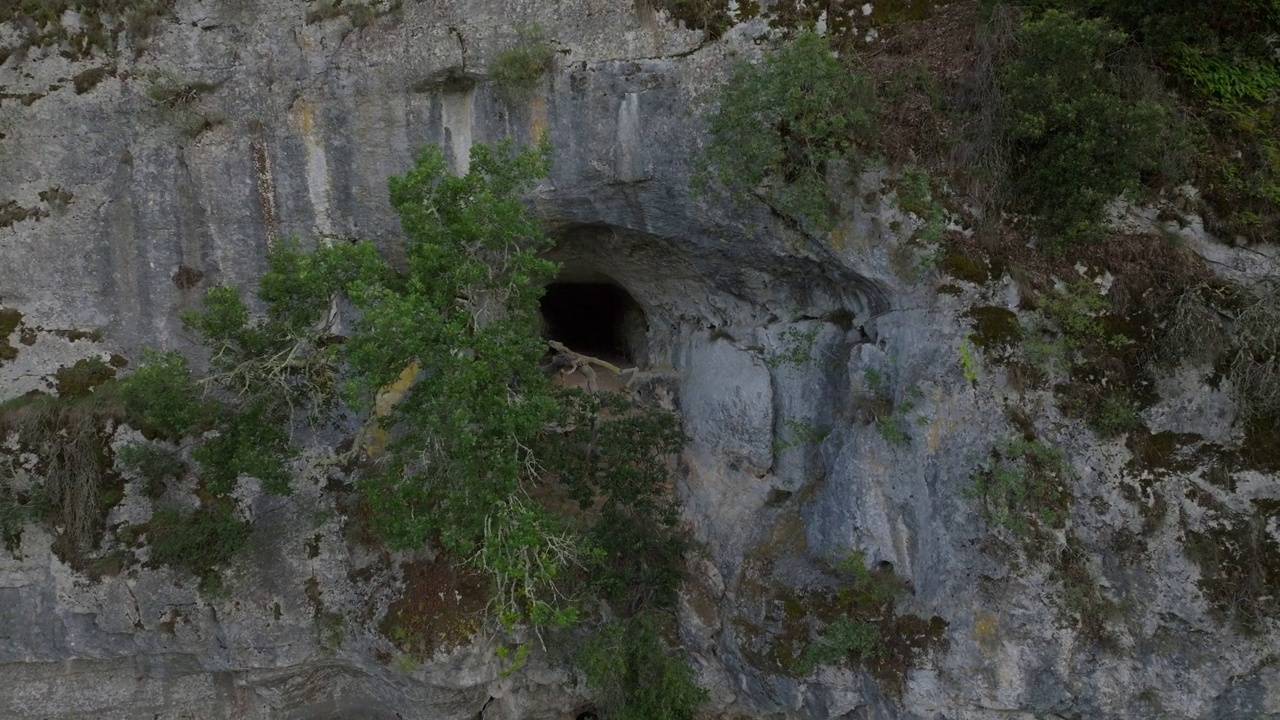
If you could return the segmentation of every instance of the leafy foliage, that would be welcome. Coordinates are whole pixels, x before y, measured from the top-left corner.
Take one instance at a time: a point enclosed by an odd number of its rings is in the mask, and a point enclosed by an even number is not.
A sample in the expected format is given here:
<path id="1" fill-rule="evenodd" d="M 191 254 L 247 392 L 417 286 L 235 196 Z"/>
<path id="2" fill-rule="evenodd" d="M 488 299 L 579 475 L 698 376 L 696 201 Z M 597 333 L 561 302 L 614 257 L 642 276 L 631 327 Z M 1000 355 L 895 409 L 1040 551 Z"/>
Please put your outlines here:
<path id="1" fill-rule="evenodd" d="M 579 612 L 571 590 L 566 589 L 566 570 L 582 567 L 593 559 L 594 550 L 587 548 L 542 507 L 519 498 L 511 498 L 487 519 L 483 539 L 471 562 L 491 575 L 495 584 L 495 613 L 505 629 L 513 630 L 526 619 L 535 629 L 542 626 L 567 627 L 577 622 Z"/>
<path id="2" fill-rule="evenodd" d="M 1159 97 L 1143 91 L 1138 62 L 1125 52 L 1129 37 L 1100 19 L 1083 19 L 1051 8 L 1037 18 L 1026 19 L 1016 34 L 1017 51 L 1003 68 L 999 79 L 1009 108 L 1005 129 L 1013 144 L 1012 181 L 1022 209 L 1035 215 L 1048 242 L 1060 246 L 1099 238 L 1106 204 L 1121 194 L 1138 195 L 1160 185 L 1157 181 L 1176 174 L 1170 148 L 1177 148 L 1178 137 L 1169 131 L 1175 120 L 1171 110 Z"/>
<path id="3" fill-rule="evenodd" d="M 811 674 L 819 665 L 835 665 L 851 655 L 870 659 L 881 651 L 879 629 L 871 622 L 846 617 L 838 619 L 829 625 L 826 631 L 818 641 L 808 647 L 801 659 L 798 671 L 803 675 Z"/>
<path id="4" fill-rule="evenodd" d="M 509 96 L 522 90 L 526 90 L 543 77 L 550 68 L 555 55 L 555 50 L 547 40 L 541 27 L 537 25 L 520 25 L 516 27 L 517 37 L 515 44 L 499 53 L 490 66 L 490 76 L 500 89 Z"/>
<path id="5" fill-rule="evenodd" d="M 537 364 L 545 348 L 538 335 L 538 302 L 542 286 L 553 277 L 554 265 L 537 255 L 550 244 L 521 201 L 521 193 L 548 168 L 546 149 L 516 154 L 509 144 L 493 149 L 481 145 L 473 149 L 470 172 L 461 178 L 449 174 L 439 148 L 424 149 L 413 171 L 391 180 L 391 202 L 400 214 L 406 237 L 407 272 L 394 285 L 359 284 L 351 296 L 363 316 L 345 349 L 354 374 L 349 386 L 355 399 L 368 408 L 377 392 L 411 364 L 419 368 L 416 381 L 382 424 L 398 433 L 383 471 L 363 484 L 379 530 L 394 547 L 418 547 L 437 535 L 447 550 L 469 557 L 495 509 L 517 493 L 522 481 L 535 479 L 540 469 L 531 447 L 557 412 L 548 381 Z"/>
<path id="6" fill-rule="evenodd" d="M 692 671 L 688 664 L 673 651 L 662 638 L 662 626 L 656 616 L 645 614 L 628 621 L 614 621 L 603 626 L 581 652 L 578 662 L 586 677 L 589 686 L 596 693 L 605 716 L 615 720 L 691 720 L 700 706 L 706 702 L 707 694 L 694 683 Z"/>
<path id="7" fill-rule="evenodd" d="M 194 433 L 208 424 L 217 408 L 201 400 L 202 394 L 192 375 L 186 359 L 176 353 L 164 353 L 148 349 L 144 354 L 144 363 L 131 375 L 119 384 L 121 398 L 131 421 L 144 431 L 175 440 Z"/>
<path id="8" fill-rule="evenodd" d="M 830 198 L 827 187 L 829 168 L 835 163 L 844 163 L 854 170 L 871 148 L 877 115 L 873 83 L 832 54 L 823 38 L 805 31 L 773 48 L 759 64 L 740 63 L 720 93 L 720 105 L 709 117 L 710 139 L 704 156 L 705 173 L 741 199 L 755 196 L 786 217 L 820 226 L 830 225 Z"/>
<path id="9" fill-rule="evenodd" d="M 192 511 L 175 508 L 164 508 L 157 511 L 147 526 L 146 534 L 150 543 L 152 561 L 187 571 L 199 577 L 202 589 L 212 589 L 221 585 L 219 570 L 231 561 L 248 540 L 248 524 L 236 517 L 232 508 L 222 504 L 216 504 Z"/>
<path id="10" fill-rule="evenodd" d="M 1210 3 L 1181 0 L 1025 0 L 1017 4 L 1037 12 L 1069 11 L 1121 30 L 1153 63 L 1165 68 L 1169 86 L 1180 90 L 1188 103 L 1196 106 L 1197 124 L 1183 129 L 1196 138 L 1193 158 L 1197 185 L 1207 201 L 1206 226 L 1219 234 L 1257 241 L 1276 238 L 1275 229 L 1280 226 L 1280 138 L 1280 59 L 1275 38 L 1280 37 L 1280 7 L 1272 0 L 1226 0 Z"/>
<path id="11" fill-rule="evenodd" d="M 153 498 L 159 497 L 163 492 L 168 481 L 179 478 L 186 470 L 186 465 L 178 455 L 173 451 L 155 444 L 145 443 L 132 443 L 119 448 L 115 458 L 117 465 L 125 471 L 136 473 L 146 481 L 146 494 Z"/>
<path id="12" fill-rule="evenodd" d="M 685 438 L 676 415 L 642 407 L 623 395 L 568 389 L 557 394 L 561 413 L 551 432 L 543 436 L 538 455 L 545 467 L 555 469 L 554 477 L 581 510 L 593 509 L 598 518 L 587 532 L 587 539 L 599 554 L 599 563 L 592 574 L 591 586 L 625 615 L 646 607 L 671 608 L 681 577 L 681 560 L 688 539 L 677 529 L 678 511 L 669 488 L 669 457 L 683 446 Z"/>
<path id="13" fill-rule="evenodd" d="M 426 147 L 408 172 L 389 181 L 390 196 L 404 229 L 403 260 L 392 267 L 368 242 L 330 244 L 305 253 L 292 241 L 272 249 L 254 313 L 235 288 L 212 288 L 201 310 L 183 318 L 210 353 L 207 373 L 197 381 L 181 358 L 157 353 L 125 383 L 131 411 L 167 438 L 199 433 L 193 452 L 206 488 L 216 494 L 229 492 L 240 475 L 258 477 L 271 492 L 287 492 L 296 436 L 357 417 L 367 419 L 354 444 L 371 455 L 357 483 L 370 526 L 393 549 L 411 549 L 434 544 L 488 582 L 490 611 L 504 630 L 558 628 L 578 622 L 586 595 L 601 594 L 623 617 L 674 603 L 685 543 L 669 488 L 670 456 L 685 442 L 676 417 L 613 394 L 557 389 L 539 366 L 547 345 L 540 335 L 539 298 L 558 267 L 541 256 L 552 244 L 523 200 L 533 183 L 548 172 L 548 146 L 518 150 L 510 142 L 473 147 L 467 174 L 452 175 L 440 148 Z M 161 545 L 157 561 L 214 567 L 230 557 L 229 516 L 215 504 L 194 516 L 163 514 L 150 533 Z M 527 645 L 505 650 L 512 670 L 528 655 Z"/>
<path id="14" fill-rule="evenodd" d="M 185 359 L 176 353 L 147 352 L 145 363 L 120 386 L 129 415 L 145 430 L 174 441 L 212 429 L 214 435 L 200 439 L 193 453 L 207 488 L 218 495 L 230 492 L 241 474 L 258 478 L 271 493 L 289 493 L 289 460 L 297 454 L 292 435 L 301 426 L 326 419 L 340 403 L 336 347 L 330 342 L 336 318 L 331 311 L 336 294 L 348 284 L 376 280 L 385 267 L 369 244 L 331 246 L 315 253 L 303 253 L 295 241 L 282 241 L 268 257 L 269 265 L 258 294 L 267 311 L 255 319 L 235 288 L 214 286 L 206 294 L 202 310 L 183 315 L 184 326 L 199 337 L 210 352 L 207 374 L 196 381 Z"/>

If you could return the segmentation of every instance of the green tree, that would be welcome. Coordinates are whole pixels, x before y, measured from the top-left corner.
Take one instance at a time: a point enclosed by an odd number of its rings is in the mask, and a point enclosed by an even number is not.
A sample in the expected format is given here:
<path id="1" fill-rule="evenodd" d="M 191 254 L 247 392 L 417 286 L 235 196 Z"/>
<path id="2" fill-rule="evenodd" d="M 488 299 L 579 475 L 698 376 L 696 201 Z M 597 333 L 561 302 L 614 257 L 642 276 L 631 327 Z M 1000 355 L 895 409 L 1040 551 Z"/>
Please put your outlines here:
<path id="1" fill-rule="evenodd" d="M 674 604 L 686 545 L 670 490 L 670 457 L 685 442 L 677 417 L 618 395 L 556 388 L 539 367 L 547 345 L 540 335 L 539 298 L 559 268 L 542 256 L 552 245 L 524 198 L 549 168 L 549 146 L 519 150 L 508 142 L 473 147 L 468 173 L 452 175 L 440 148 L 427 146 L 409 171 L 389 181 L 391 203 L 402 219 L 404 258 L 392 265 L 368 242 L 336 243 L 305 251 L 294 241 L 274 247 L 252 308 L 233 287 L 210 289 L 202 309 L 183 318 L 209 352 L 206 373 L 197 374 L 176 354 L 156 354 L 124 384 L 130 410 L 169 438 L 197 435 L 194 454 L 207 489 L 226 493 L 241 474 L 261 478 L 269 491 L 286 492 L 299 436 L 334 421 L 363 423 L 353 445 L 370 453 L 356 482 L 374 531 L 395 550 L 438 544 L 453 561 L 481 569 L 490 580 L 490 611 L 502 629 L 563 627 L 580 621 L 584 596 L 601 596 L 622 618 Z M 170 563 L 197 551 L 186 540 L 202 533 L 156 534 Z M 517 666 L 529 654 L 527 645 L 505 655 Z M 678 661 L 671 658 L 664 673 L 676 678 Z"/>
<path id="2" fill-rule="evenodd" d="M 352 396 L 361 408 L 368 411 L 377 392 L 411 366 L 417 368 L 416 380 L 388 417 L 379 421 L 395 436 L 384 469 L 363 483 L 378 529 L 393 547 L 417 547 L 437 537 L 451 553 L 472 554 L 492 512 L 539 476 L 539 463 L 530 448 L 557 411 L 548 379 L 538 367 L 546 346 L 539 336 L 538 299 L 557 267 L 538 255 L 551 244 L 521 199 L 532 183 L 548 170 L 548 148 L 518 152 L 506 145 L 473 148 L 469 173 L 460 177 L 449 174 L 442 152 L 434 146 L 424 149 L 410 173 L 390 179 L 391 202 L 400 215 L 405 236 L 406 270 L 389 283 L 359 283 L 352 288 L 352 300 L 362 317 L 346 346 Z"/>

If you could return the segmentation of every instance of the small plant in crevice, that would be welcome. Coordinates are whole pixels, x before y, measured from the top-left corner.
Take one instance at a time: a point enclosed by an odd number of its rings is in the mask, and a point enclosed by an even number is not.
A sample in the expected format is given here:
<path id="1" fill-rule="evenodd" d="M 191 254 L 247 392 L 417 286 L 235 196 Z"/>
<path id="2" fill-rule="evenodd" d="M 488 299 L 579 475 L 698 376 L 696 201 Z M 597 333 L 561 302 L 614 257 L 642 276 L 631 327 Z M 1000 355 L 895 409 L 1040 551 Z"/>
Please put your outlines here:
<path id="1" fill-rule="evenodd" d="M 218 84 L 212 83 L 184 81 L 171 71 L 159 71 L 149 74 L 149 83 L 146 90 L 147 98 L 165 120 L 181 131 L 184 137 L 193 138 L 205 130 L 217 125 L 221 120 L 203 108 L 200 102 L 203 96 L 217 89 Z"/>
<path id="2" fill-rule="evenodd" d="M 803 446 L 821 444 L 829 433 L 809 422 L 787 419 L 782 423 L 791 439 L 783 441 L 778 439 L 774 444 L 774 451 L 779 452 Z"/>
<path id="3" fill-rule="evenodd" d="M 732 24 L 729 0 L 645 0 L 652 3 L 655 9 L 664 9 L 674 18 L 684 23 L 686 27 L 705 31 L 708 39 L 713 40 L 722 35 Z"/>
<path id="4" fill-rule="evenodd" d="M 1274 589 L 1280 581 L 1280 544 L 1269 529 L 1280 522 L 1280 500 L 1255 498 L 1245 511 L 1237 511 L 1207 497 L 1206 513 L 1193 523 L 1184 513 L 1183 522 L 1185 529 L 1184 552 L 1201 569 L 1198 585 L 1213 613 L 1247 634 L 1255 634 L 1264 630 L 1272 620 L 1280 617 L 1280 601 Z"/>
<path id="5" fill-rule="evenodd" d="M 935 182 L 927 171 L 916 167 L 907 167 L 895 187 L 900 208 L 916 216 L 922 222 L 911 235 L 911 240 L 926 247 L 934 247 L 943 241 L 949 219 L 947 209 L 937 199 L 933 189 Z"/>
<path id="6" fill-rule="evenodd" d="M 1068 533 L 1056 556 L 1050 558 L 1050 569 L 1053 577 L 1061 586 L 1057 607 L 1060 619 L 1077 629 L 1083 636 L 1105 648 L 1113 651 L 1117 649 L 1116 638 L 1108 622 L 1121 615 L 1121 607 L 1108 596 L 1107 592 L 1089 563 L 1090 553 L 1080 538 L 1074 534 Z"/>
<path id="7" fill-rule="evenodd" d="M 818 336 L 821 330 L 820 326 L 815 325 L 808 330 L 792 327 L 786 329 L 779 336 L 780 349 L 769 355 L 765 359 L 765 364 L 771 368 L 788 367 L 800 367 L 813 360 L 813 351 Z"/>
<path id="8" fill-rule="evenodd" d="M 354 28 L 361 29 L 370 25 L 374 20 L 399 8 L 403 0 L 370 0 L 366 2 L 355 0 L 313 0 L 311 9 L 307 11 L 306 20 L 308 25 L 342 17 L 348 18 Z"/>
<path id="9" fill-rule="evenodd" d="M 885 650 L 880 644 L 880 635 L 878 625 L 868 621 L 842 617 L 831 623 L 817 640 L 805 650 L 797 667 L 798 672 L 803 675 L 811 675 L 820 665 L 837 665 L 851 657 L 858 662 L 867 662 L 875 660 Z"/>
<path id="10" fill-rule="evenodd" d="M 909 672 L 926 654 L 947 648 L 946 630 L 948 623 L 940 617 L 925 618 L 899 612 L 898 605 L 911 591 L 910 585 L 896 574 L 888 562 L 868 569 L 863 551 L 853 550 L 826 566 L 832 582 L 830 587 L 805 590 L 787 590 L 777 599 L 783 610 L 780 635 L 776 637 L 767 655 L 780 671 L 802 678 L 813 674 L 819 667 L 827 665 L 847 665 L 866 669 L 888 695 L 898 697 L 903 692 Z"/>
<path id="11" fill-rule="evenodd" d="M 856 412 L 864 424 L 872 424 L 883 438 L 892 445 L 907 445 L 911 439 L 908 418 L 909 414 L 915 411 L 916 405 L 924 396 L 918 385 L 912 385 L 906 390 L 904 398 L 895 404 L 892 389 L 885 374 L 879 369 L 872 367 L 864 370 L 862 388 L 855 396 L 854 403 Z M 925 419 L 924 415 L 916 418 L 917 423 Z"/>
<path id="12" fill-rule="evenodd" d="M 16 472 L 11 468 L 16 459 L 6 453 L 0 455 L 0 462 L 5 466 L 0 471 L 0 545 L 11 550 L 17 549 L 25 524 L 36 521 L 49 511 L 43 488 L 36 486 L 24 491 L 15 488 Z"/>
<path id="13" fill-rule="evenodd" d="M 1060 620 L 1103 648 L 1114 649 L 1116 639 L 1108 621 L 1120 615 L 1120 608 L 1106 593 L 1090 563 L 1090 554 L 1068 522 L 1073 506 L 1073 489 L 1076 476 L 1063 450 L 1038 440 L 1018 436 L 998 441 L 985 462 L 971 477 L 971 485 L 961 490 L 963 496 L 979 502 L 979 510 L 984 523 L 1008 544 L 1004 551 L 1043 565 L 1057 588 L 1054 606 Z"/>
<path id="14" fill-rule="evenodd" d="M 1053 388 L 1065 413 L 1084 420 L 1101 438 L 1111 438 L 1131 432 L 1143 426 L 1138 410 L 1150 395 L 1144 346 L 1148 333 L 1141 325 L 1117 313 L 1112 302 L 1094 280 L 1081 279 L 1071 283 L 1062 283 L 1035 296 L 1040 313 L 1018 330 L 1020 362 L 1009 363 L 1032 374 L 1037 383 L 1051 377 L 1056 378 Z"/>
<path id="15" fill-rule="evenodd" d="M 115 459 L 118 466 L 126 472 L 134 473 L 144 481 L 144 494 L 151 499 L 159 498 L 164 492 L 169 482 L 179 480 L 187 470 L 186 464 L 174 449 L 163 447 L 157 444 L 138 442 L 123 446 L 117 451 Z"/>
<path id="16" fill-rule="evenodd" d="M 1134 403 L 1122 394 L 1113 392 L 1103 396 L 1100 402 L 1086 414 L 1088 424 L 1100 437 L 1109 438 L 1120 436 L 1143 427 L 1143 422 Z"/>
<path id="17" fill-rule="evenodd" d="M 970 478 L 971 485 L 963 491 L 965 496 L 978 501 L 982 518 L 989 527 L 1003 529 L 1019 537 L 1027 537 L 1036 530 L 1061 528 L 1065 524 L 1071 505 L 1075 474 L 1063 450 L 1036 440 L 1017 436 L 997 442 L 987 459 Z"/>
<path id="18" fill-rule="evenodd" d="M 126 39 L 132 42 L 135 52 L 141 52 L 146 42 L 173 7 L 173 0 L 11 0 L 0 4 L 0 22 L 16 30 L 17 48 L 5 48 L 15 50 L 33 47 L 62 46 L 62 56 L 72 60 L 87 58 L 95 52 L 111 53 L 120 50 Z M 74 12 L 78 20 L 77 26 L 62 25 L 68 11 Z"/>
<path id="19" fill-rule="evenodd" d="M 975 387 L 979 377 L 979 363 L 975 355 L 973 345 L 970 339 L 970 335 L 966 334 L 961 340 L 958 346 L 958 363 L 965 381 Z"/>
<path id="20" fill-rule="evenodd" d="M 396 656 L 393 662 L 395 668 L 400 672 L 406 674 L 410 674 L 422 664 L 422 660 L 410 654 L 401 654 Z"/>

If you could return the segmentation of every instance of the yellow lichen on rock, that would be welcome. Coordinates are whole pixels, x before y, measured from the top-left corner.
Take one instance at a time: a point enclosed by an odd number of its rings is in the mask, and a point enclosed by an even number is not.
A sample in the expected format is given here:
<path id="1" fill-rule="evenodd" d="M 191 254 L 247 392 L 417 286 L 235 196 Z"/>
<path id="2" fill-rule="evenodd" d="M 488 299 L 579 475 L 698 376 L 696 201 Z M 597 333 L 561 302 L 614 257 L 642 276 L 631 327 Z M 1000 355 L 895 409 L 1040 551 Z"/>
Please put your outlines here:
<path id="1" fill-rule="evenodd" d="M 393 382 L 387 384 L 380 390 L 375 399 L 373 415 L 365 426 L 365 451 L 372 457 L 380 456 L 384 452 L 388 439 L 388 432 L 378 421 L 389 416 L 393 408 L 404 396 L 415 381 L 420 369 L 419 363 L 414 361 L 407 366 Z"/>

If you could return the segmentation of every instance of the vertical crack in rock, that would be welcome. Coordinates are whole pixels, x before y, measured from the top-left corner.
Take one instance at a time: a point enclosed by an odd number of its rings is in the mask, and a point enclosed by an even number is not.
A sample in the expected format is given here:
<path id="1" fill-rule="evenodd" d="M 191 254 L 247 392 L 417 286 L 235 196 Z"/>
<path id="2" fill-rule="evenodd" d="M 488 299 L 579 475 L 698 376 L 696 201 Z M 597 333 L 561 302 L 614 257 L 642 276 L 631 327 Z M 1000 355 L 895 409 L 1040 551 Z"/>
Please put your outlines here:
<path id="1" fill-rule="evenodd" d="M 469 155 L 473 139 L 472 134 L 475 92 L 473 87 L 458 92 L 442 94 L 440 98 L 441 116 L 441 125 L 444 130 L 446 142 L 451 152 L 455 172 L 461 176 L 469 171 Z"/>
<path id="2" fill-rule="evenodd" d="M 331 186 L 328 160 L 323 137 L 317 126 L 315 105 L 307 98 L 299 98 L 290 110 L 290 120 L 300 133 L 303 143 L 306 162 L 305 175 L 309 199 L 313 214 L 314 221 L 313 230 L 319 236 L 333 235 L 333 227 L 330 216 L 331 202 Z"/>
<path id="3" fill-rule="evenodd" d="M 200 281 L 204 274 L 203 269 L 208 267 L 208 257 L 213 244 L 205 209 L 200 200 L 185 153 L 181 150 L 178 155 L 178 214 L 177 221 L 178 259 L 174 282 L 181 288 L 184 283 L 189 287 Z M 177 282 L 178 273 L 182 275 L 183 282 Z"/>
<path id="4" fill-rule="evenodd" d="M 617 142 L 615 148 L 615 172 L 618 180 L 624 182 L 634 182 L 648 178 L 643 163 L 642 133 L 640 103 L 641 93 L 626 93 L 619 105 L 617 121 Z"/>
<path id="5" fill-rule="evenodd" d="M 116 310 L 114 325 L 128 336 L 135 336 L 151 313 L 148 307 L 151 294 L 143 285 L 143 270 L 146 266 L 143 249 L 139 246 L 138 229 L 138 208 L 133 201 L 137 183 L 134 174 L 134 159 L 127 149 L 119 160 L 111 181 L 110 199 L 105 210 L 105 226 L 101 230 L 103 236 L 99 238 L 107 263 L 104 279 L 103 297 L 113 298 Z"/>
<path id="6" fill-rule="evenodd" d="M 250 129 L 254 136 L 251 142 L 255 172 L 257 193 L 265 234 L 265 244 L 268 250 L 273 247 L 277 236 L 277 213 L 275 199 L 276 188 L 270 158 L 268 154 L 262 124 L 254 119 L 250 124 Z"/>

